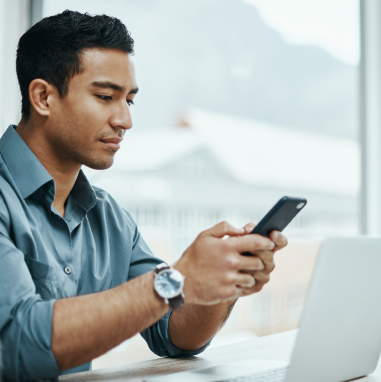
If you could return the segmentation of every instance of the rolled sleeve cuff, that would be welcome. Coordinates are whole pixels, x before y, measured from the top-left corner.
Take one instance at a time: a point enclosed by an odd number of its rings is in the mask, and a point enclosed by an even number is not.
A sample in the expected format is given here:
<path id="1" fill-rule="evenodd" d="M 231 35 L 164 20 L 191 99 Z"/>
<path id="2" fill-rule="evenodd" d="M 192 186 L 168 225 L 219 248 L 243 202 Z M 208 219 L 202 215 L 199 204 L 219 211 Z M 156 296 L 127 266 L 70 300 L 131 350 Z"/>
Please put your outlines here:
<path id="1" fill-rule="evenodd" d="M 141 333 L 141 334 L 146 341 L 151 350 L 156 354 L 160 356 L 165 356 L 175 358 L 185 358 L 194 356 L 199 354 L 203 352 L 210 344 L 211 340 L 202 347 L 196 350 L 190 351 L 184 350 L 177 347 L 173 344 L 170 338 L 169 333 L 169 320 L 173 310 L 171 310 L 163 317 L 152 327 Z"/>
<path id="2" fill-rule="evenodd" d="M 53 307 L 56 300 L 48 301 L 30 301 L 31 306 L 25 306 L 16 315 L 15 320 L 9 328 L 10 329 L 3 338 L 3 359 L 6 380 L 17 381 L 30 381 L 42 379 L 54 380 L 61 374 L 51 348 L 52 321 L 53 315 Z M 26 311 L 28 311 L 27 317 L 24 316 Z"/>

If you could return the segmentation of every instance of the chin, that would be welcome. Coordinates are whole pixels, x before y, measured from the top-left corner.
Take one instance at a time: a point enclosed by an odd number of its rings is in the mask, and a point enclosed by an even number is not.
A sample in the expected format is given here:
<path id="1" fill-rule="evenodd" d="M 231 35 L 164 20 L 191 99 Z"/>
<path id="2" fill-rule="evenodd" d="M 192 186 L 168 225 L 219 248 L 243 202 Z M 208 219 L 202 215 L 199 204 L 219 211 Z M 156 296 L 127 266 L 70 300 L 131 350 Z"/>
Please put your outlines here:
<path id="1" fill-rule="evenodd" d="M 86 166 L 92 169 L 99 170 L 105 170 L 111 167 L 114 161 L 114 159 L 113 157 L 109 158 L 98 158 L 91 160 L 89 160 L 83 163 Z"/>

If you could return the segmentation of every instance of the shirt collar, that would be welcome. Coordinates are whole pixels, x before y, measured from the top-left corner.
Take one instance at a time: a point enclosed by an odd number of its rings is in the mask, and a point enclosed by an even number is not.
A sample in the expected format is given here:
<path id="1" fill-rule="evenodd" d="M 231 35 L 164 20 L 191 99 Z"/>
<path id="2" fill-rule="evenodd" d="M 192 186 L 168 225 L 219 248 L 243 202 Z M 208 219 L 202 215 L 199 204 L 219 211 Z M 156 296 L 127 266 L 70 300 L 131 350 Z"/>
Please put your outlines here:
<path id="1" fill-rule="evenodd" d="M 15 130 L 16 125 L 10 125 L 0 140 L 0 152 L 14 180 L 18 187 L 21 194 L 24 200 L 44 185 L 50 189 L 53 185 L 52 193 L 53 201 L 55 189 L 53 179 L 49 173 Z M 77 180 L 71 192 L 71 194 L 82 207 L 86 210 L 90 210 L 96 203 L 96 196 L 94 191 L 87 179 L 82 170 L 80 170 Z"/>
<path id="2" fill-rule="evenodd" d="M 24 199 L 28 197 L 43 185 L 53 180 L 51 176 L 34 154 L 15 130 L 16 126 L 10 125 L 0 140 L 0 152 L 21 194 Z"/>
<path id="3" fill-rule="evenodd" d="M 78 175 L 77 179 L 73 188 L 71 194 L 74 198 L 84 209 L 88 211 L 95 206 L 97 200 L 95 192 L 93 188 L 90 184 L 87 178 L 81 169 Z"/>

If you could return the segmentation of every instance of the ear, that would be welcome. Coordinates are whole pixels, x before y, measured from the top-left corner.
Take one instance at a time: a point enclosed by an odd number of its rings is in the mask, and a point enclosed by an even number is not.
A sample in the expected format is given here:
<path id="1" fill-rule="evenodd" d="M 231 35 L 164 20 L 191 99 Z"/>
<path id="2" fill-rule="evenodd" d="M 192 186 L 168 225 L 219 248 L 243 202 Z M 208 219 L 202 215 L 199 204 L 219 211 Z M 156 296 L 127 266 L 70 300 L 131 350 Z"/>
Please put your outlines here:
<path id="1" fill-rule="evenodd" d="M 29 99 L 32 106 L 35 112 L 42 116 L 49 116 L 51 112 L 51 107 L 54 102 L 53 100 L 58 96 L 58 92 L 55 86 L 52 85 L 42 79 L 35 79 L 30 83 L 29 88 Z"/>

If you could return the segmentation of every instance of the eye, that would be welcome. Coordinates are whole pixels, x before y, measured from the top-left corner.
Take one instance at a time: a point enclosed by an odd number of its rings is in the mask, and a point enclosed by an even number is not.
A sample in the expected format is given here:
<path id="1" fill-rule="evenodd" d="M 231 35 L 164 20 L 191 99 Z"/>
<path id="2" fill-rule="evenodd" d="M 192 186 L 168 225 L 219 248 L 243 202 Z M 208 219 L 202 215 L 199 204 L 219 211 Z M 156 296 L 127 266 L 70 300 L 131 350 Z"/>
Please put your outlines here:
<path id="1" fill-rule="evenodd" d="M 126 100 L 129 106 L 135 105 L 134 104 L 133 100 Z"/>
<path id="2" fill-rule="evenodd" d="M 112 98 L 111 96 L 100 95 L 96 95 L 97 97 L 104 101 L 108 101 L 113 99 Z"/>

